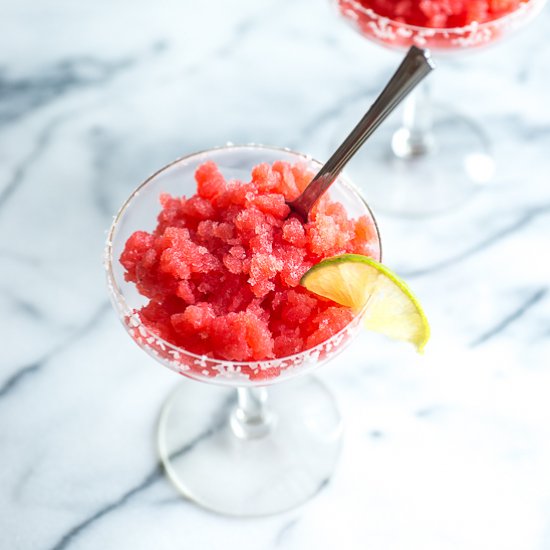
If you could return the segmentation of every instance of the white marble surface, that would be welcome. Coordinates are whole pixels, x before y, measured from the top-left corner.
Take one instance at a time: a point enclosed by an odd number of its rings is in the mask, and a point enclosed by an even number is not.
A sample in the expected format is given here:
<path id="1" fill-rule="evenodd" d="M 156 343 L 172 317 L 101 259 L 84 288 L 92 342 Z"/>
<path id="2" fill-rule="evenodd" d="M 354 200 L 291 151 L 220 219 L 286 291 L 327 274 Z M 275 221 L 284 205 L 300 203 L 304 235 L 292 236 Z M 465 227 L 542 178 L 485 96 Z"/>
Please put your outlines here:
<path id="1" fill-rule="evenodd" d="M 342 459 L 334 479 L 314 501 L 285 515 L 256 520 L 234 520 L 207 513 L 180 498 L 158 469 L 153 436 L 160 406 L 179 378 L 155 364 L 129 340 L 108 304 L 101 262 L 105 230 L 120 203 L 140 180 L 178 155 L 231 141 L 285 145 L 326 158 L 330 133 L 343 105 L 371 98 L 397 63 L 398 55 L 363 40 L 336 19 L 323 0 L 254 0 L 195 2 L 20 0 L 2 4 L 0 43 L 0 548 L 9 550 L 174 549 L 246 549 L 543 550 L 550 549 L 550 205 L 549 10 L 525 31 L 486 52 L 443 60 L 433 81 L 436 94 L 469 111 L 494 139 L 498 169 L 495 183 L 458 212 L 420 222 L 380 216 L 387 262 L 407 278 L 423 300 L 433 325 L 433 340 L 423 360 L 374 336 L 363 335 L 339 360 L 319 373 L 339 397 L 347 427 Z"/>

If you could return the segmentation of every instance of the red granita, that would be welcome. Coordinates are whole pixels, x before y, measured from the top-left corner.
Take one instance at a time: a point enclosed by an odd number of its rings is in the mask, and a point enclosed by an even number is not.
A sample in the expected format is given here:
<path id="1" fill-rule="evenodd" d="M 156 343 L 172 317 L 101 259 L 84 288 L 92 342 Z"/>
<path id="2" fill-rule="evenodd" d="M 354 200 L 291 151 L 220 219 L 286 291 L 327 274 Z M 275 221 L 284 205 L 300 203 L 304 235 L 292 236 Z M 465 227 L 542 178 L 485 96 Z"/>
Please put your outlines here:
<path id="1" fill-rule="evenodd" d="M 482 23 L 497 19 L 516 10 L 528 0 L 396 0 L 354 0 L 359 4 L 368 9 L 372 10 L 379 15 L 395 21 L 420 27 L 439 28 L 454 28 L 466 26 L 475 22 Z"/>
<path id="2" fill-rule="evenodd" d="M 274 163 L 255 166 L 250 182 L 226 181 L 213 162 L 206 162 L 196 170 L 197 194 L 188 198 L 161 194 L 157 228 L 151 233 L 136 231 L 127 241 L 120 260 L 125 269 L 125 275 L 150 302 L 138 311 L 142 324 L 167 342 L 196 354 L 233 361 L 261 361 L 291 355 L 310 348 L 326 340 L 346 326 L 354 318 L 351 310 L 310 293 L 299 285 L 300 278 L 312 266 L 326 257 L 346 253 L 358 253 L 379 257 L 379 246 L 376 228 L 370 216 L 349 219 L 342 205 L 324 196 L 310 214 L 310 221 L 304 224 L 289 211 L 286 201 L 295 198 L 314 176 L 304 164 Z M 267 377 L 277 374 L 270 370 L 248 373 L 255 377 Z"/>
<path id="3" fill-rule="evenodd" d="M 389 47 L 401 49 L 414 45 L 436 51 L 444 51 L 467 48 L 478 48 L 491 44 L 522 25 L 538 12 L 545 0 L 357 0 L 337 0 L 341 15 L 349 21 L 359 32 L 377 42 Z"/>

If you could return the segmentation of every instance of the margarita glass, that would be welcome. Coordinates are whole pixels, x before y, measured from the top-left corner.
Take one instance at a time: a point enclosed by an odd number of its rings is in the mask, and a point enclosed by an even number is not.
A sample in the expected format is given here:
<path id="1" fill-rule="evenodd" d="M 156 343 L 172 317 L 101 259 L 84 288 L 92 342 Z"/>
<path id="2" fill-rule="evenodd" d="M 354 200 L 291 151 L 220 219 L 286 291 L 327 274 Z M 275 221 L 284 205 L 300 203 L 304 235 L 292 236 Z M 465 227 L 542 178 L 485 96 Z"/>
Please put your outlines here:
<path id="1" fill-rule="evenodd" d="M 474 121 L 450 108 L 430 101 L 428 84 L 424 83 L 408 97 L 404 104 L 402 120 L 398 123 L 385 125 L 369 143 L 369 147 L 358 153 L 348 169 L 352 177 L 355 172 L 369 174 L 368 193 L 369 202 L 379 211 L 408 216 L 421 216 L 443 212 L 458 206 L 468 199 L 484 184 L 492 179 L 494 172 L 494 162 L 490 141 L 485 133 Z M 340 16 L 364 37 L 388 48 L 403 50 L 413 45 L 429 49 L 436 55 L 458 54 L 492 44 L 526 24 L 540 12 L 546 0 L 528 0 L 521 2 L 517 8 L 492 20 L 450 28 L 440 28 L 414 25 L 379 14 L 371 8 L 369 0 L 333 0 Z"/>
<path id="2" fill-rule="evenodd" d="M 160 363 L 186 377 L 163 407 L 158 430 L 158 443 L 161 459 L 169 477 L 183 495 L 210 510 L 235 516 L 257 516 L 281 512 L 305 502 L 322 488 L 330 478 L 339 453 L 342 425 L 334 398 L 323 384 L 312 376 L 301 376 L 336 356 L 360 329 L 361 314 L 327 340 L 314 347 L 286 357 L 254 362 L 232 361 L 197 355 L 163 340 L 142 322 L 137 311 L 149 301 L 138 292 L 134 284 L 125 280 L 124 269 L 119 260 L 128 239 L 137 230 L 154 230 L 160 193 L 191 196 L 196 192 L 195 170 L 207 161 L 214 161 L 226 179 L 246 180 L 255 166 L 264 162 L 284 161 L 307 163 L 315 173 L 321 165 L 307 156 L 284 149 L 248 145 L 222 147 L 184 157 L 158 171 L 134 191 L 121 208 L 109 231 L 106 249 L 106 268 L 111 299 L 128 333 L 138 345 Z M 350 218 L 368 216 L 375 229 L 372 247 L 376 259 L 380 260 L 380 240 L 374 219 L 367 205 L 353 185 L 344 177 L 340 177 L 328 192 L 331 199 L 341 203 Z"/>

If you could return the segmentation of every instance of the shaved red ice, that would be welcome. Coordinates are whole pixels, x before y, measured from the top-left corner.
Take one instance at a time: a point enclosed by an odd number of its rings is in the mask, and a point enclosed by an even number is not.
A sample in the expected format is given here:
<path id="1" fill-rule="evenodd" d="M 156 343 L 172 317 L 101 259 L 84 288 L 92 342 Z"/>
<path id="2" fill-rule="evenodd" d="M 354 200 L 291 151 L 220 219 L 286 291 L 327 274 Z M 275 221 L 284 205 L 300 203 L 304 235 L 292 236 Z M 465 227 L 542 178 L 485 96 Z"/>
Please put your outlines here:
<path id="1" fill-rule="evenodd" d="M 379 15 L 400 22 L 421 27 L 442 28 L 454 28 L 466 26 L 475 22 L 482 23 L 497 19 L 518 9 L 527 0 L 394 0 L 355 0 L 361 5 L 372 10 Z"/>
<path id="2" fill-rule="evenodd" d="M 142 322 L 149 330 L 168 342 L 198 355 L 233 361 L 261 361 L 291 355 L 312 347 L 326 340 L 350 323 L 354 315 L 349 309 L 312 294 L 299 285 L 300 278 L 312 266 L 326 257 L 352 252 L 378 257 L 378 242 L 376 229 L 370 216 L 349 219 L 342 205 L 323 197 L 310 214 L 310 221 L 304 224 L 290 213 L 286 201 L 295 198 L 311 179 L 312 174 L 305 165 L 280 162 L 261 164 L 253 169 L 250 182 L 226 181 L 214 162 L 206 162 L 196 170 L 197 194 L 189 198 L 160 195 L 161 208 L 154 232 L 137 231 L 131 235 L 120 258 L 127 281 L 134 282 L 139 292 L 150 301 L 137 312 Z M 263 370 L 262 376 L 274 376 L 279 373 Z"/>

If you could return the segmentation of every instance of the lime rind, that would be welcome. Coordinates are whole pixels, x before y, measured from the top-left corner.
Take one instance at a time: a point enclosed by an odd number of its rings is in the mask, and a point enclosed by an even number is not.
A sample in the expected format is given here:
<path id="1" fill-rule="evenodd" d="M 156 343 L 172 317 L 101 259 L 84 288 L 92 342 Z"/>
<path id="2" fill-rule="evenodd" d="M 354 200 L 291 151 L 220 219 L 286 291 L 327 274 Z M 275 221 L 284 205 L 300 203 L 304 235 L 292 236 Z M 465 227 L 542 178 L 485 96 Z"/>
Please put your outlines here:
<path id="1" fill-rule="evenodd" d="M 367 329 L 382 333 L 394 339 L 410 342 L 422 354 L 430 336 L 430 326 L 421 304 L 404 281 L 384 265 L 369 257 L 356 254 L 344 254 L 344 255 L 328 258 L 315 265 L 305 273 L 300 282 L 308 290 L 351 308 L 358 313 L 363 313 L 364 324 Z"/>

